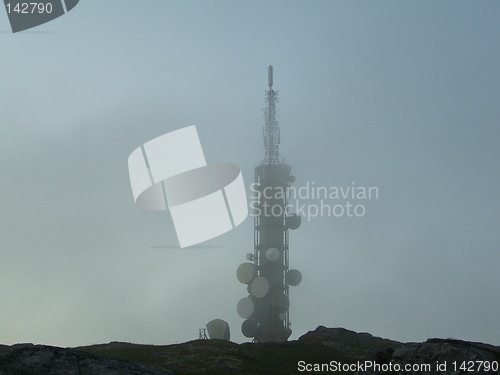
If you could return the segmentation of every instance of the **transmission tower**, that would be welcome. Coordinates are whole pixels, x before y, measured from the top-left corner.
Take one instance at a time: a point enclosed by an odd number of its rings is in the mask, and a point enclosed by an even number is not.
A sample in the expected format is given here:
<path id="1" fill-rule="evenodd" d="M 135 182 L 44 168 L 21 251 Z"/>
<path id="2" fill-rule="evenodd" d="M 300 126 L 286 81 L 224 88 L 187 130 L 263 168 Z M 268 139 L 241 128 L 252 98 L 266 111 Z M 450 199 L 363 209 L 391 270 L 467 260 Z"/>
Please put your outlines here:
<path id="1" fill-rule="evenodd" d="M 266 93 L 265 124 L 263 130 L 263 137 L 265 154 L 263 159 L 255 169 L 255 180 L 253 185 L 254 199 L 252 204 L 254 220 L 254 252 L 246 254 L 248 262 L 240 264 L 237 270 L 237 279 L 247 285 L 248 296 L 240 300 L 237 307 L 238 313 L 245 320 L 242 325 L 242 333 L 256 342 L 277 341 L 286 341 L 291 334 L 291 325 L 289 317 L 289 286 L 296 286 L 301 282 L 302 276 L 298 270 L 289 269 L 289 230 L 297 229 L 301 222 L 301 217 L 287 211 L 288 189 L 295 179 L 291 172 L 291 166 L 285 164 L 279 153 L 280 131 L 276 111 L 276 105 L 278 101 L 278 91 L 273 89 L 273 66 L 268 67 L 268 89 Z"/>

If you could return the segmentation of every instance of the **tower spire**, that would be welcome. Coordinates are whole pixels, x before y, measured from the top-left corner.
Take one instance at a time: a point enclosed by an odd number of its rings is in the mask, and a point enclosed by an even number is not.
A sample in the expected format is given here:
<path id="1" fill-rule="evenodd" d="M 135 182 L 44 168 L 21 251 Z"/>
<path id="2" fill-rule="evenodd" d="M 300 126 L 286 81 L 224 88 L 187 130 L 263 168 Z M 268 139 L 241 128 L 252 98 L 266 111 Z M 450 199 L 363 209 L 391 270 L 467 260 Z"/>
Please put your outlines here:
<path id="1" fill-rule="evenodd" d="M 276 118 L 276 105 L 278 101 L 278 91 L 273 89 L 273 68 L 271 64 L 268 68 L 268 84 L 269 88 L 266 92 L 266 102 L 267 106 L 264 110 L 265 116 L 265 123 L 263 132 L 265 156 L 261 163 L 262 164 L 280 164 L 279 146 L 280 142 L 280 131 L 277 119 Z"/>

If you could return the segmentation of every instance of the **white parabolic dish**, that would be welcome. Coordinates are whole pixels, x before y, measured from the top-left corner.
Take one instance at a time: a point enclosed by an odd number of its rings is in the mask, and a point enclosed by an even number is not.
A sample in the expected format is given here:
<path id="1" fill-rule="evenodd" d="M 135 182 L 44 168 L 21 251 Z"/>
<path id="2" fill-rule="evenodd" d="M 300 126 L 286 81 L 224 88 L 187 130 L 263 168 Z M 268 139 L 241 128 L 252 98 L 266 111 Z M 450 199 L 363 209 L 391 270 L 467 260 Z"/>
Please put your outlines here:
<path id="1" fill-rule="evenodd" d="M 238 314 L 241 318 L 246 319 L 250 317 L 253 314 L 254 310 L 254 304 L 253 302 L 250 298 L 246 297 L 240 300 L 237 305 L 237 310 Z"/>
<path id="2" fill-rule="evenodd" d="M 238 268 L 236 273 L 238 281 L 242 283 L 247 284 L 251 282 L 254 278 L 256 274 L 255 266 L 251 263 L 242 263 Z"/>
<path id="3" fill-rule="evenodd" d="M 279 253 L 278 249 L 274 248 L 268 248 L 265 254 L 266 258 L 270 261 L 276 261 L 279 257 Z"/>
<path id="4" fill-rule="evenodd" d="M 268 281 L 265 277 L 259 276 L 252 281 L 250 289 L 253 296 L 257 298 L 261 298 L 263 297 L 268 293 L 269 289 L 269 283 Z"/>

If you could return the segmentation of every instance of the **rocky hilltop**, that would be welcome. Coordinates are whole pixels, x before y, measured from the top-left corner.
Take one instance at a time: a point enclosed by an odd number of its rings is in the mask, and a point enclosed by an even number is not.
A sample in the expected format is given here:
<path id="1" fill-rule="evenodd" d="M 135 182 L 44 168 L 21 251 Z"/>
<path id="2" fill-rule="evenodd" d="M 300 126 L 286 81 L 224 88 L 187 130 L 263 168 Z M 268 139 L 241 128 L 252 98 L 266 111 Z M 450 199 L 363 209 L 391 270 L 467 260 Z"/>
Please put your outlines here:
<path id="1" fill-rule="evenodd" d="M 497 366 L 500 362 L 500 346 L 449 339 L 430 339 L 423 343 L 404 343 L 372 336 L 368 333 L 358 333 L 341 328 L 328 328 L 321 326 L 307 333 L 294 342 L 255 344 L 248 343 L 240 344 L 219 340 L 196 340 L 177 345 L 157 346 L 114 342 L 106 344 L 75 348 L 61 348 L 41 345 L 21 344 L 10 346 L 0 345 L 0 375 L 95 375 L 116 375 L 141 374 L 145 375 L 176 374 L 296 374 L 317 372 L 343 374 L 380 374 L 384 373 L 405 374 L 500 374 Z M 404 365 L 415 366 L 409 368 Z"/>
<path id="2" fill-rule="evenodd" d="M 98 374 L 109 375 L 128 375 L 137 374 L 152 375 L 173 374 L 173 372 L 160 369 L 150 368 L 129 362 L 91 354 L 87 352 L 68 348 L 62 348 L 42 345 L 24 344 L 19 344 L 8 347 L 4 346 L 0 347 L 0 374 L 3 375 L 60 375 Z"/>

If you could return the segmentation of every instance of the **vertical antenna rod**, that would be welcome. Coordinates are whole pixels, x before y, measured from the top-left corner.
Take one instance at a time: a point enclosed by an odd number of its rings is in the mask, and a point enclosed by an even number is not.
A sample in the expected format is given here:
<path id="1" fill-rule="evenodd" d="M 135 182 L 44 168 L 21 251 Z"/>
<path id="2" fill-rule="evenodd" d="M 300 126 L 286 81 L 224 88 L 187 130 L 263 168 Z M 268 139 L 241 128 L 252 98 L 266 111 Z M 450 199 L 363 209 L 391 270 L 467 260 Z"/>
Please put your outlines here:
<path id="1" fill-rule="evenodd" d="M 276 91 L 272 88 L 273 84 L 273 68 L 271 64 L 268 68 L 268 83 L 269 89 L 266 93 L 266 102 L 267 106 L 264 110 L 265 116 L 265 124 L 263 132 L 265 155 L 264 159 L 260 164 L 280 164 L 279 148 L 280 140 L 280 131 L 278 123 L 276 119 L 276 104 L 278 101 L 278 91 Z"/>

